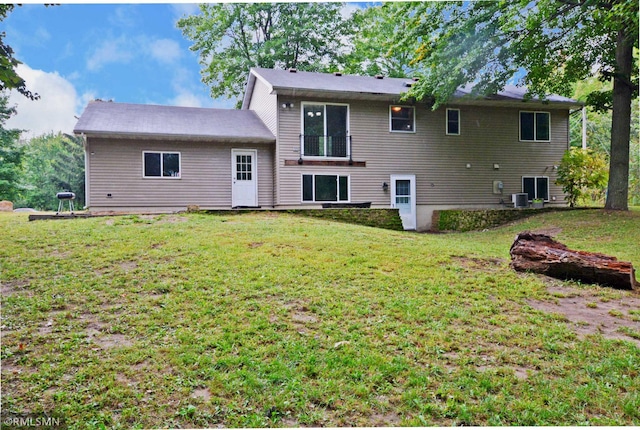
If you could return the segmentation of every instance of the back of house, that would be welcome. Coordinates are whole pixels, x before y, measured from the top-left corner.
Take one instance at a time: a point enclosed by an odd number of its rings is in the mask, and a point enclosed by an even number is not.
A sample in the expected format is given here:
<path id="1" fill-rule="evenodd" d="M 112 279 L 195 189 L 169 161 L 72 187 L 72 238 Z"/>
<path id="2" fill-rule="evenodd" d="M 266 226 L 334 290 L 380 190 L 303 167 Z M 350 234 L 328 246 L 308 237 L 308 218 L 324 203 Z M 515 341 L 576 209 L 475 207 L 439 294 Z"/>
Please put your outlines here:
<path id="1" fill-rule="evenodd" d="M 513 208 L 514 195 L 519 206 L 538 198 L 548 205 L 566 205 L 561 188 L 555 184 L 557 166 L 569 145 L 569 114 L 581 104 L 566 98 L 552 95 L 545 100 L 525 99 L 525 90 L 513 87 L 489 98 L 472 97 L 466 89 L 460 89 L 449 104 L 437 110 L 415 100 L 402 101 L 402 96 L 414 82 L 410 79 L 371 77 L 255 68 L 250 71 L 241 110 L 228 110 L 91 102 L 73 131 L 86 137 L 87 204 L 92 211 L 177 211 L 194 204 L 204 209 L 226 209 L 244 207 L 277 209 L 316 208 L 333 204 L 352 205 L 367 203 L 374 207 L 399 209 L 405 229 L 429 229 L 433 210 L 447 208 Z"/>

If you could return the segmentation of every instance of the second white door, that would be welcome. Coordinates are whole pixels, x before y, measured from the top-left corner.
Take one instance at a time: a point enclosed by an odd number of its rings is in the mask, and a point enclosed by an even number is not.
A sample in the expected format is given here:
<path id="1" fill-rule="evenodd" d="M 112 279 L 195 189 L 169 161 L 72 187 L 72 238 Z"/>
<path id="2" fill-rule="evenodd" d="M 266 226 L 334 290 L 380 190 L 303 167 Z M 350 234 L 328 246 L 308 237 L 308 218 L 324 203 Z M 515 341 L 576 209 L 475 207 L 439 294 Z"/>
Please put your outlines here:
<path id="1" fill-rule="evenodd" d="M 415 175 L 391 175 L 391 208 L 399 208 L 399 213 L 405 230 L 416 230 L 416 190 Z"/>

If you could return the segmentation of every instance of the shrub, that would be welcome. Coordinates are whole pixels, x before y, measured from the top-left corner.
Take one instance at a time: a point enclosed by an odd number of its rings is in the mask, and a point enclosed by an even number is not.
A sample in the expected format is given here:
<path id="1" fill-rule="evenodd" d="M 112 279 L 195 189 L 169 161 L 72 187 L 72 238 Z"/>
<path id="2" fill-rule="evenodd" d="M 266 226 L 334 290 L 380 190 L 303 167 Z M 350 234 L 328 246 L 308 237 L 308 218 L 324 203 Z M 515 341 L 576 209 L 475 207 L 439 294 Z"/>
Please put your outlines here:
<path id="1" fill-rule="evenodd" d="M 566 195 L 566 199 L 571 207 L 575 207 L 579 199 L 585 196 L 590 196 L 591 200 L 595 201 L 602 198 L 607 184 L 608 179 L 607 162 L 602 154 L 593 151 L 589 149 L 573 148 L 568 151 L 566 151 L 558 168 L 558 177 L 555 184 L 562 185 L 563 191 Z"/>

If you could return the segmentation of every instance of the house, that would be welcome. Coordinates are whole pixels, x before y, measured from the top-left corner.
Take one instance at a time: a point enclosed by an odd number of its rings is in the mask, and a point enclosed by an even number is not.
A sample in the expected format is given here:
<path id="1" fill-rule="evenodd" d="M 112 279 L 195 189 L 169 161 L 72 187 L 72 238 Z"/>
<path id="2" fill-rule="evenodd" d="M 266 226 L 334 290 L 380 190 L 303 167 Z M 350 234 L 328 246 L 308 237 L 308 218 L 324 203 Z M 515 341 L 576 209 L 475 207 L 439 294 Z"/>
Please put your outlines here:
<path id="1" fill-rule="evenodd" d="M 525 99 L 523 88 L 509 87 L 493 97 L 470 97 L 468 89 L 460 88 L 450 104 L 434 111 L 424 103 L 400 100 L 413 81 L 409 79 L 360 76 L 255 68 L 249 74 L 241 109 L 211 109 L 129 104 L 97 101 L 89 103 L 73 131 L 86 139 L 86 201 L 91 211 L 177 211 L 194 204 L 204 209 L 228 209 L 240 207 L 283 208 L 318 208 L 327 203 L 371 203 L 372 207 L 399 207 L 405 229 L 429 229 L 433 210 L 447 208 L 501 208 L 513 206 L 512 195 L 523 192 L 525 200 L 542 199 L 547 205 L 565 205 L 563 191 L 555 183 L 557 166 L 569 144 L 569 115 L 582 104 L 567 98 L 552 95 L 545 100 Z"/>

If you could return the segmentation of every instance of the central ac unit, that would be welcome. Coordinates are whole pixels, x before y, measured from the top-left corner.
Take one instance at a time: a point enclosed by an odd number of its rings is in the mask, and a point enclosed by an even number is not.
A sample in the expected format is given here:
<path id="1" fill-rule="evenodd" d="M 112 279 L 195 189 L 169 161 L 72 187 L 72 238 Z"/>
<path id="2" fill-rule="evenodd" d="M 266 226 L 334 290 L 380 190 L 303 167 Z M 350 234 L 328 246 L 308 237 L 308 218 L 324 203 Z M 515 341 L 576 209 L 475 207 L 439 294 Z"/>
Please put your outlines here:
<path id="1" fill-rule="evenodd" d="M 512 194 L 512 202 L 514 203 L 514 207 L 517 208 L 526 208 L 529 206 L 528 201 L 528 194 L 526 193 L 514 193 L 516 194 Z"/>

